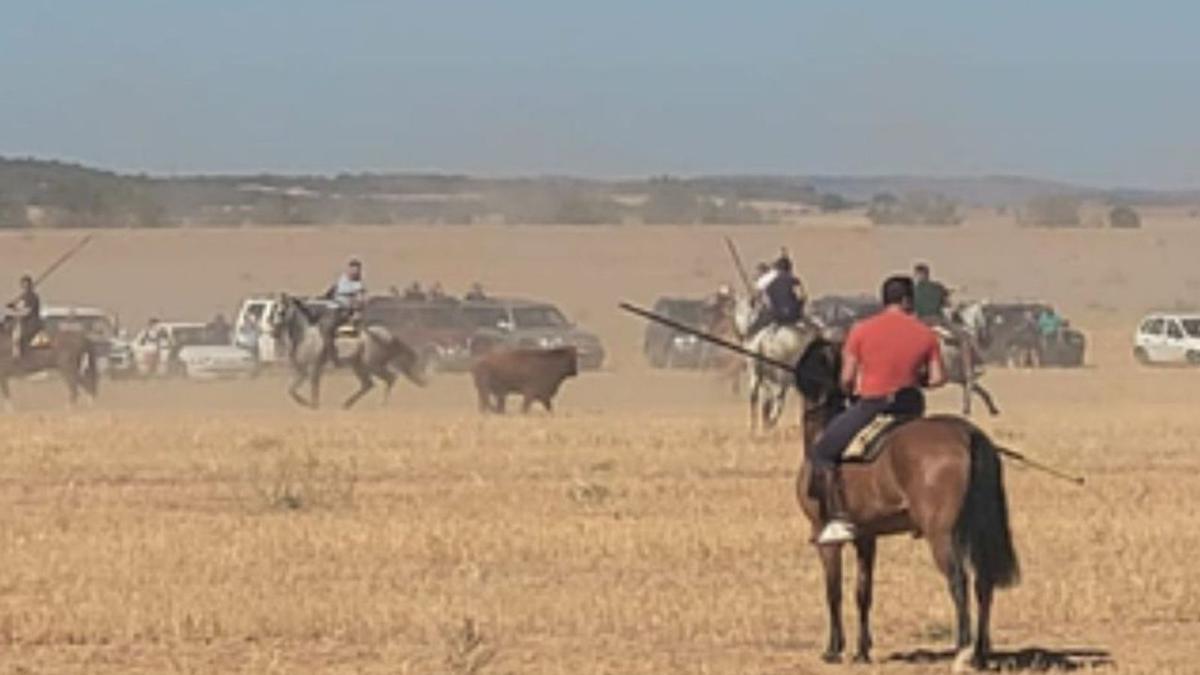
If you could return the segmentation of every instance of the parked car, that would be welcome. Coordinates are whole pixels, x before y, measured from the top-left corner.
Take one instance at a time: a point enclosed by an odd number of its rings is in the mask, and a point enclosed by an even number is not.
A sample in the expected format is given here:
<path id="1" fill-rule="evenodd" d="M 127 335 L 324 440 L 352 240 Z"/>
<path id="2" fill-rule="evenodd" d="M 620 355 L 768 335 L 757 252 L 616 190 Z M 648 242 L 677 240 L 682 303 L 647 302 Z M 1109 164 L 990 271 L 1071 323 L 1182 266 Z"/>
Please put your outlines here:
<path id="1" fill-rule="evenodd" d="M 133 354 L 129 342 L 121 336 L 117 322 L 110 314 L 99 308 L 78 306 L 47 306 L 42 309 L 42 317 L 48 334 L 69 331 L 83 332 L 97 345 L 98 369 L 109 377 L 118 378 L 135 374 Z"/>
<path id="2" fill-rule="evenodd" d="M 1156 313 L 1143 318 L 1134 337 L 1134 354 L 1138 361 L 1144 364 L 1182 364 L 1200 366 L 1200 314 Z"/>
<path id="3" fill-rule="evenodd" d="M 470 340 L 470 349 L 473 356 L 478 356 L 498 346 L 545 348 L 572 346 L 577 350 L 579 366 L 583 369 L 598 369 L 602 365 L 606 355 L 599 338 L 594 334 L 573 325 L 558 308 L 550 303 L 520 299 L 496 298 L 487 300 L 465 301 L 459 305 L 463 315 L 471 325 L 473 330 Z"/>
<path id="4" fill-rule="evenodd" d="M 469 344 L 475 328 L 464 315 L 459 303 L 450 301 L 433 301 L 411 300 L 395 296 L 373 296 L 368 299 L 364 312 L 365 321 L 369 325 L 380 325 L 386 328 L 416 351 L 421 357 L 426 371 L 441 371 L 464 372 L 470 368 L 472 360 Z"/>
<path id="5" fill-rule="evenodd" d="M 706 343 L 693 336 L 655 322 L 649 322 L 646 327 L 643 342 L 643 352 L 649 364 L 655 368 L 670 368 L 699 369 L 717 366 L 719 357 L 723 356 Z M 704 329 L 707 323 L 705 318 L 706 302 L 701 299 L 670 297 L 661 297 L 653 304 L 653 312 L 693 328 Z"/>
<path id="6" fill-rule="evenodd" d="M 874 297 L 866 295 L 830 295 L 817 298 L 808 303 L 807 313 L 821 326 L 824 338 L 835 341 L 843 341 L 854 323 L 874 315 L 882 310 L 882 304 Z"/>
<path id="7" fill-rule="evenodd" d="M 1083 365 L 1086 351 L 1086 336 L 1063 319 L 1062 326 L 1053 337 L 1042 336 L 1038 328 L 1038 317 L 1045 312 L 1058 312 L 1047 303 L 1033 302 L 1009 302 L 1005 303 L 988 303 L 983 306 L 987 337 L 980 346 L 985 362 L 998 365 L 1040 367 L 1079 367 Z"/>
<path id="8" fill-rule="evenodd" d="M 139 374 L 150 377 L 157 376 L 179 375 L 197 379 L 211 379 L 231 377 L 251 377 L 257 373 L 257 364 L 252 352 L 223 341 L 220 336 L 215 335 L 207 324 L 195 322 L 161 322 L 140 332 L 134 341 L 133 348 Z"/>

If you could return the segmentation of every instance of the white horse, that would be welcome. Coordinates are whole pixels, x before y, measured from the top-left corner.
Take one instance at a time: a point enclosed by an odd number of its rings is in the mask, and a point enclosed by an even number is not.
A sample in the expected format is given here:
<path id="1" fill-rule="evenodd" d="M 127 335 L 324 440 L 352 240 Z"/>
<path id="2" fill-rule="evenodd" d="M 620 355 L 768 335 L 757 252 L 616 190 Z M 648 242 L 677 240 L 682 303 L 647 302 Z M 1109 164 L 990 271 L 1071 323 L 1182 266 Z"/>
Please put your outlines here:
<path id="1" fill-rule="evenodd" d="M 769 325 L 750 338 L 745 338 L 760 308 L 745 298 L 739 298 L 735 305 L 735 324 L 744 346 L 749 350 L 777 362 L 795 364 L 799 362 L 808 346 L 817 336 L 817 330 L 807 324 L 792 326 Z M 749 396 L 752 432 L 760 428 L 771 429 L 778 423 L 784 409 L 788 390 L 795 386 L 793 373 L 754 359 L 748 359 L 747 370 L 749 377 Z"/>
<path id="2" fill-rule="evenodd" d="M 962 413 L 969 416 L 972 410 L 972 395 L 978 396 L 984 403 L 991 415 L 997 415 L 999 411 L 990 392 L 977 381 L 984 374 L 983 360 L 980 348 L 986 345 L 989 339 L 987 318 L 984 312 L 985 303 L 981 301 L 960 303 L 953 312 L 955 320 L 944 326 L 938 326 L 936 330 L 941 341 L 944 358 L 947 364 L 947 374 L 949 381 L 962 386 Z"/>

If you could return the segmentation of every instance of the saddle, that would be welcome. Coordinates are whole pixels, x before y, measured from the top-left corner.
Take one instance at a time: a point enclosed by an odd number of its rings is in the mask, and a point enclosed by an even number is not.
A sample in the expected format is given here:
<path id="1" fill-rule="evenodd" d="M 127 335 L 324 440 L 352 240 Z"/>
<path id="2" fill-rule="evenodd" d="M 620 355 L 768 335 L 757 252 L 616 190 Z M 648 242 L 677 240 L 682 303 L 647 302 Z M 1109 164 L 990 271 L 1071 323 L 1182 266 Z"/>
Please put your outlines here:
<path id="1" fill-rule="evenodd" d="M 920 418 L 916 416 L 906 415 L 881 414 L 859 432 L 847 446 L 840 459 L 841 463 L 869 463 L 877 458 L 891 432 L 908 423 Z"/>
<path id="2" fill-rule="evenodd" d="M 360 335 L 361 331 L 360 327 L 355 323 L 350 322 L 339 325 L 335 332 L 335 336 L 339 338 L 353 337 L 357 337 Z"/>

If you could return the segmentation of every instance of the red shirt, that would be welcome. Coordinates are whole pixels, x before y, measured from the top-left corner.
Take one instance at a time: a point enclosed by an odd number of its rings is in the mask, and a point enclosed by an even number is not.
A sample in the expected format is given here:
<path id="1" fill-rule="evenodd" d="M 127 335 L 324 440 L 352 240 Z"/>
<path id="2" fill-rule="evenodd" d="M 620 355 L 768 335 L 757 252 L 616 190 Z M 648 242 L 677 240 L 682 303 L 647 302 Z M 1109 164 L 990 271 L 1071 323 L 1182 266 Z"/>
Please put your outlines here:
<path id="1" fill-rule="evenodd" d="M 844 346 L 844 354 L 858 360 L 858 395 L 867 398 L 887 397 L 904 388 L 920 386 L 920 370 L 934 358 L 940 358 L 940 344 L 933 330 L 913 316 L 897 309 L 890 308 L 875 316 L 860 322 L 853 327 Z"/>

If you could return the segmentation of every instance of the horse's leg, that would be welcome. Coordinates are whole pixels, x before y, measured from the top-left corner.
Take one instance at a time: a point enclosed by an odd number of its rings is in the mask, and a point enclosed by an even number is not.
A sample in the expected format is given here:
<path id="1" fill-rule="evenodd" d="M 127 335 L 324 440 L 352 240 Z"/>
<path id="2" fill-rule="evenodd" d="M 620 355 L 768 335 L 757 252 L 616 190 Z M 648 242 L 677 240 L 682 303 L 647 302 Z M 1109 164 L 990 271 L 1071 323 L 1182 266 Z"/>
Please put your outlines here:
<path id="1" fill-rule="evenodd" d="M 299 390 L 304 383 L 307 377 L 307 372 L 298 369 L 293 372 L 293 378 L 288 390 L 289 395 L 296 403 L 305 407 L 311 407 L 310 402 L 306 400 L 300 395 Z"/>
<path id="2" fill-rule="evenodd" d="M 523 394 L 522 410 L 522 414 L 527 414 L 530 412 L 535 399 L 531 396 L 527 394 Z"/>
<path id="3" fill-rule="evenodd" d="M 13 413 L 15 410 L 12 400 L 7 376 L 0 376 L 0 395 L 3 399 L 4 408 L 4 412 L 9 413 Z"/>
<path id="4" fill-rule="evenodd" d="M 753 433 L 758 432 L 758 403 L 760 392 L 760 380 L 751 365 L 749 391 L 751 431 Z"/>
<path id="5" fill-rule="evenodd" d="M 949 591 L 955 606 L 956 618 L 956 649 L 960 651 L 971 645 L 969 610 L 967 595 L 967 577 L 963 558 L 953 545 L 952 533 L 948 530 L 929 535 L 929 540 L 935 561 L 939 569 L 947 579 Z"/>
<path id="6" fill-rule="evenodd" d="M 990 415 L 995 416 L 999 414 L 1000 412 L 990 392 L 981 385 L 976 382 L 973 386 L 974 393 L 979 396 L 984 403 L 988 410 Z"/>
<path id="7" fill-rule="evenodd" d="M 353 372 L 358 379 L 360 388 L 343 403 L 343 409 L 349 409 L 355 405 L 357 401 L 369 392 L 374 386 L 371 374 L 366 368 L 361 361 L 356 360 L 350 363 Z"/>
<path id="8" fill-rule="evenodd" d="M 977 668 L 985 668 L 991 647 L 990 642 L 990 614 L 993 591 L 993 586 L 989 581 L 976 574 L 975 589 L 978 616 L 977 621 L 977 634 L 972 663 Z"/>
<path id="9" fill-rule="evenodd" d="M 68 407 L 73 408 L 77 406 L 79 395 L 79 388 L 80 388 L 77 370 L 73 371 L 69 364 L 60 366 L 59 371 L 62 378 L 68 389 Z"/>
<path id="10" fill-rule="evenodd" d="M 319 409 L 320 405 L 320 381 L 322 373 L 322 365 L 318 364 L 312 370 L 309 374 L 310 402 L 310 407 L 314 409 Z"/>
<path id="11" fill-rule="evenodd" d="M 860 663 L 870 663 L 870 651 L 873 645 L 870 627 L 870 616 L 873 594 L 873 574 L 876 552 L 876 540 L 873 536 L 856 540 L 855 545 L 857 556 L 857 568 L 858 576 L 857 581 L 856 598 L 859 617 L 859 625 L 858 648 L 853 661 Z"/>
<path id="12" fill-rule="evenodd" d="M 501 392 L 497 392 L 495 395 L 495 412 L 499 414 L 506 414 L 506 407 L 507 395 Z"/>
<path id="13" fill-rule="evenodd" d="M 778 390 L 772 413 L 773 417 L 772 424 L 773 427 L 779 423 L 786 406 L 786 402 L 788 387 L 787 383 L 779 383 Z"/>
<path id="14" fill-rule="evenodd" d="M 397 378 L 395 374 L 385 367 L 375 374 L 383 379 L 385 387 L 383 395 L 383 404 L 385 405 L 389 402 L 392 391 Z"/>
<path id="15" fill-rule="evenodd" d="M 818 549 L 825 576 L 825 587 L 830 626 L 829 642 L 823 656 L 823 660 L 828 663 L 835 663 L 840 661 L 845 645 L 841 608 L 842 594 L 841 571 L 841 545 L 821 545 Z"/>
<path id="16" fill-rule="evenodd" d="M 960 339 L 961 365 L 963 375 L 962 379 L 963 415 L 970 417 L 972 410 L 972 391 L 975 385 L 974 369 L 972 362 L 969 343 L 964 339 Z"/>

